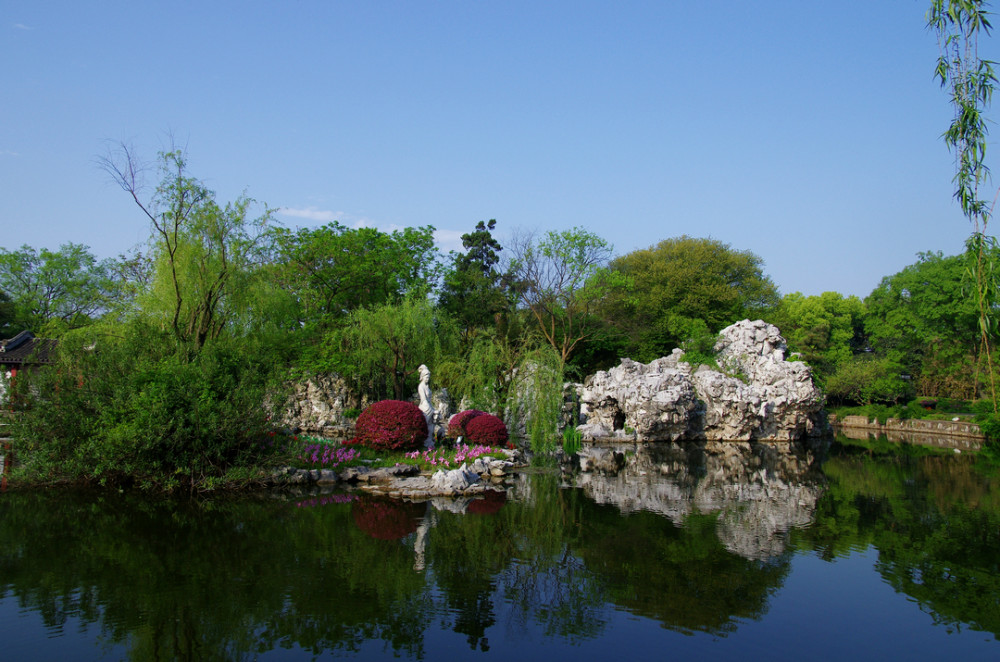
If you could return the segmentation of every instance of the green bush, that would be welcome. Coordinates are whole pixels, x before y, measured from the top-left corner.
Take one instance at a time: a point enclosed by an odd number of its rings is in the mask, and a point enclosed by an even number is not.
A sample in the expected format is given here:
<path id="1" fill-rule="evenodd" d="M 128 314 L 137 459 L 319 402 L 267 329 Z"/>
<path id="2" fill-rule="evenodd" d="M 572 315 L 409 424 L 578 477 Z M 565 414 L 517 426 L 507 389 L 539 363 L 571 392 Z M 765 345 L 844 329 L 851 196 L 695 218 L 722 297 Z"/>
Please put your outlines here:
<path id="1" fill-rule="evenodd" d="M 968 400 L 949 398 L 937 398 L 936 410 L 940 412 L 969 414 L 974 412 L 973 404 Z"/>
<path id="2" fill-rule="evenodd" d="M 16 425 L 15 434 L 24 475 L 38 479 L 82 479 L 115 484 L 132 482 L 167 488 L 183 485 L 196 486 L 236 468 L 258 465 L 277 450 L 268 444 L 269 417 L 263 403 L 277 395 L 274 365 L 255 342 L 247 339 L 218 340 L 194 352 L 188 345 L 177 345 L 169 335 L 137 323 L 124 329 L 124 336 L 93 339 L 68 337 L 61 343 L 57 363 L 17 382 L 18 394 L 30 407 Z"/>
<path id="3" fill-rule="evenodd" d="M 690 364 L 693 369 L 697 369 L 701 365 L 706 365 L 715 370 L 720 370 L 716 357 L 715 345 L 718 340 L 719 334 L 711 334 L 701 320 L 694 320 L 692 325 L 687 330 L 687 339 L 680 345 L 684 352 L 681 360 Z"/>
<path id="4" fill-rule="evenodd" d="M 990 449 L 991 453 L 996 454 L 1000 449 L 1000 414 L 996 413 L 992 401 L 986 399 L 975 402 L 972 408 L 975 413 L 974 420 L 978 425 L 982 433 L 986 439 L 986 445 Z"/>
<path id="5" fill-rule="evenodd" d="M 582 446 L 582 434 L 576 428 L 568 427 L 563 431 L 563 440 L 562 442 L 563 450 L 566 454 L 571 455 L 579 452 Z"/>
<path id="6" fill-rule="evenodd" d="M 850 416 L 864 416 L 870 419 L 875 419 L 883 423 L 890 418 L 903 420 L 908 419 L 925 419 L 950 420 L 957 413 L 971 413 L 970 405 L 965 401 L 938 400 L 934 409 L 928 409 L 926 404 L 927 398 L 917 398 L 905 404 L 888 405 L 882 404 L 872 404 L 860 406 L 842 407 L 834 408 L 830 410 L 839 417 Z"/>
<path id="7" fill-rule="evenodd" d="M 838 402 L 865 405 L 876 403 L 896 404 L 912 394 L 912 387 L 901 377 L 898 367 L 887 359 L 865 356 L 855 356 L 849 361 L 841 363 L 833 374 L 826 379 L 826 392 L 829 398 Z"/>

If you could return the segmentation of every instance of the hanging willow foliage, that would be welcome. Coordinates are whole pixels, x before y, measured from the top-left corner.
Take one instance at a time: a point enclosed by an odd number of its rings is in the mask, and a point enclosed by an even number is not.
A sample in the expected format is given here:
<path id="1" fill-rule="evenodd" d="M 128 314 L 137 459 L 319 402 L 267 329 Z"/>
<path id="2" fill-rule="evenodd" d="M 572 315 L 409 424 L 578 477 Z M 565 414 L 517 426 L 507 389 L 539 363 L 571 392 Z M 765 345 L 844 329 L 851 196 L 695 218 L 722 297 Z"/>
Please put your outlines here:
<path id="1" fill-rule="evenodd" d="M 967 246 L 976 257 L 969 274 L 978 304 L 981 356 L 986 359 L 993 410 L 997 412 L 997 395 L 989 338 L 998 330 L 994 304 L 996 284 L 993 274 L 996 270 L 990 249 L 994 240 L 985 233 L 995 202 L 983 199 L 980 194 L 980 186 L 988 180 L 989 170 L 985 162 L 988 128 L 984 112 L 988 109 L 997 80 L 992 62 L 978 57 L 979 35 L 989 35 L 991 26 L 985 0 L 933 0 L 927 16 L 928 24 L 938 36 L 940 51 L 935 73 L 942 86 L 949 88 L 955 115 L 943 138 L 956 159 L 955 196 L 964 214 L 973 223 L 973 232 Z"/>

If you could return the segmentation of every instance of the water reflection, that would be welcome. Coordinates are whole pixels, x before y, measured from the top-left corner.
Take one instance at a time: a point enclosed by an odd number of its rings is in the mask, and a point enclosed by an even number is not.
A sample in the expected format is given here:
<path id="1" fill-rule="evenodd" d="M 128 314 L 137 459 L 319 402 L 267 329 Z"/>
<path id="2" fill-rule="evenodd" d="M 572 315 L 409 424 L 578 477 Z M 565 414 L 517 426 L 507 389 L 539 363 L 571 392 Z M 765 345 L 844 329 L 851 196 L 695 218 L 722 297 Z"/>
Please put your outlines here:
<path id="1" fill-rule="evenodd" d="M 576 474 L 572 482 L 598 503 L 613 504 L 623 513 L 643 510 L 660 514 L 682 526 L 692 514 L 717 514 L 716 533 L 727 550 L 749 560 L 768 560 L 785 554 L 789 529 L 807 526 L 812 520 L 817 501 L 823 492 L 825 481 L 818 465 L 822 447 L 796 442 L 699 442 L 616 445 L 612 447 L 585 447 L 579 454 L 584 457 L 614 453 L 622 455 L 618 462 L 581 462 L 582 466 L 594 465 L 599 471 Z M 603 465 L 611 470 L 600 471 Z"/>
<path id="2" fill-rule="evenodd" d="M 837 576 L 842 591 L 861 581 L 904 593 L 937 623 L 954 631 L 1000 632 L 1000 515 L 996 473 L 970 456 L 941 456 L 855 445 L 843 439 L 821 465 L 815 449 L 787 445 L 661 446 L 628 449 L 617 474 L 524 475 L 506 495 L 484 500 L 415 503 L 377 499 L 361 493 L 266 494 L 196 501 L 152 499 L 139 495 L 64 490 L 6 493 L 0 500 L 0 619 L 16 605 L 40 618 L 39 641 L 50 635 L 71 640 L 77 659 L 98 659 L 102 650 L 127 650 L 129 659 L 229 660 L 359 654 L 429 659 L 455 649 L 529 656 L 538 644 L 556 648 L 623 637 L 619 616 L 625 612 L 659 645 L 675 633 L 706 635 L 703 653 L 719 638 L 771 621 L 773 608 L 803 553 L 826 558 L 831 574 L 844 571 L 837 560 L 857 549 L 877 550 L 872 576 Z M 786 650 L 790 655 L 807 644 L 794 638 L 795 624 L 770 625 L 789 632 Z M 838 613 L 815 614 L 836 632 Z M 886 617 L 902 621 L 913 617 L 901 612 Z"/>

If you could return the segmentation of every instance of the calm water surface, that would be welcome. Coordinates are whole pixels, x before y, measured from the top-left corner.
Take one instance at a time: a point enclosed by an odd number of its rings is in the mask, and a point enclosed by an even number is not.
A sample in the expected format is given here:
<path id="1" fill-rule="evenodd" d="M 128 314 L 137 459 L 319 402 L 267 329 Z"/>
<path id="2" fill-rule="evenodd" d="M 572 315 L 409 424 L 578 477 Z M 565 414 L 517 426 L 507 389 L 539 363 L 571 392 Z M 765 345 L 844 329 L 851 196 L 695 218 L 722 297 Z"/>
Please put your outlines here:
<path id="1" fill-rule="evenodd" d="M 996 468 L 968 454 L 944 454 L 841 440 L 821 457 L 808 449 L 756 446 L 746 454 L 692 447 L 632 449 L 619 475 L 529 475 L 511 483 L 506 497 L 472 501 L 392 502 L 357 493 L 269 494 L 190 501 L 155 499 L 133 494 L 57 490 L 0 494 L 0 660 L 174 660 L 445 659 L 618 659 L 621 655 L 717 659 L 1000 659 L 1000 479 Z"/>

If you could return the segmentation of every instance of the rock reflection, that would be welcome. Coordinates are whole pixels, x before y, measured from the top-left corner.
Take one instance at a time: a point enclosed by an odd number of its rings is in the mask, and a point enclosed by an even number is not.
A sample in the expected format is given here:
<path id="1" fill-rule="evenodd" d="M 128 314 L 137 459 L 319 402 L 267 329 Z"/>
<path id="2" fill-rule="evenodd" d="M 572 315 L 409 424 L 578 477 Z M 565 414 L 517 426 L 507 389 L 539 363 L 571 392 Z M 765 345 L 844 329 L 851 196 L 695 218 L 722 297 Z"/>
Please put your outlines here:
<path id="1" fill-rule="evenodd" d="M 573 473 L 572 482 L 597 503 L 614 505 L 624 514 L 641 510 L 659 514 L 682 526 L 689 515 L 717 513 L 716 533 L 727 550 L 749 560 L 767 560 L 785 554 L 790 529 L 806 527 L 812 522 L 817 502 L 823 492 L 824 480 L 818 466 L 821 448 L 810 442 L 659 442 L 606 446 L 594 445 L 583 448 L 569 468 L 580 468 L 579 473 Z"/>

